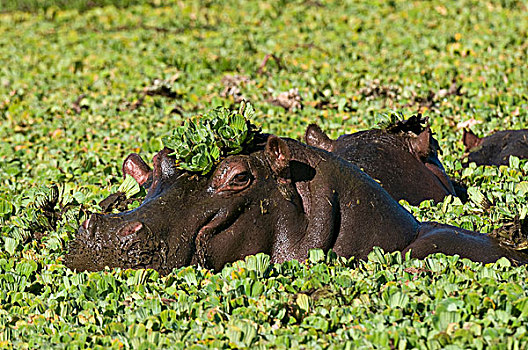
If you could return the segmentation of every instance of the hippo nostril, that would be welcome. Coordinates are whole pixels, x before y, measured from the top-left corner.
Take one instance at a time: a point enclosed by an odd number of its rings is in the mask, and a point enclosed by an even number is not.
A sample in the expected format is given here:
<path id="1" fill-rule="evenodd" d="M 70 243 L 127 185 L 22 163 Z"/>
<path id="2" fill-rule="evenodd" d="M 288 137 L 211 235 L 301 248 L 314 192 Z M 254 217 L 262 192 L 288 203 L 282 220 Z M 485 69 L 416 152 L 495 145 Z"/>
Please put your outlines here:
<path id="1" fill-rule="evenodd" d="M 89 224 L 90 220 L 90 218 L 89 218 L 86 220 L 81 224 L 84 229 L 88 229 Z"/>
<path id="2" fill-rule="evenodd" d="M 143 224 L 138 221 L 134 221 L 136 222 L 131 222 L 126 224 L 122 227 L 120 228 L 118 232 L 118 236 L 124 237 L 128 236 L 137 232 L 143 228 Z"/>

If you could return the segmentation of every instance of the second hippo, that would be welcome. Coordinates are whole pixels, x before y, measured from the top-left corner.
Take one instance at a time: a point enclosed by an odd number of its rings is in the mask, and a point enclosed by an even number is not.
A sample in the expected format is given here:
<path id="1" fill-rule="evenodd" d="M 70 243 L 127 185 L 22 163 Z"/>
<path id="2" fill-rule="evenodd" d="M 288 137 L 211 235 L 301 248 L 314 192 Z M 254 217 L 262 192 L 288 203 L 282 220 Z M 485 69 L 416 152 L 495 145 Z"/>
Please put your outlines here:
<path id="1" fill-rule="evenodd" d="M 454 187 L 438 157 L 439 147 L 437 140 L 433 137 L 430 127 L 424 125 L 425 119 L 418 116 L 414 116 L 406 120 L 397 122 L 384 128 L 374 129 L 343 135 L 336 140 L 331 140 L 316 124 L 312 124 L 306 129 L 305 140 L 308 145 L 320 148 L 333 153 L 356 165 L 377 181 L 396 200 L 404 199 L 414 206 L 425 200 L 432 199 L 438 202 L 443 200 L 446 195 L 456 195 Z"/>

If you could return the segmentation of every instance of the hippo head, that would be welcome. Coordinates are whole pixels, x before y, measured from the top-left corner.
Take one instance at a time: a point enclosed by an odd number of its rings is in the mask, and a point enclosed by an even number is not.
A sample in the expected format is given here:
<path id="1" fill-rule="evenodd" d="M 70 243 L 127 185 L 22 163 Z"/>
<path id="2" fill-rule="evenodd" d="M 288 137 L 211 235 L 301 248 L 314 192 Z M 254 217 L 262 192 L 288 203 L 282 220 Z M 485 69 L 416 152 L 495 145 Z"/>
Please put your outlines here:
<path id="1" fill-rule="evenodd" d="M 140 268 L 154 268 L 164 275 L 176 267 L 197 264 L 218 270 L 228 263 L 259 252 L 269 254 L 273 262 L 306 258 L 310 249 L 334 250 L 338 255 L 365 258 L 374 246 L 379 246 L 388 251 L 401 250 L 415 238 L 418 222 L 371 178 L 354 165 L 331 153 L 305 145 L 297 141 L 274 136 L 258 134 L 248 149 L 238 155 L 231 155 L 218 162 L 206 176 L 178 169 L 169 149 L 165 148 L 153 158 L 153 171 L 136 155 L 129 156 L 123 165 L 124 172 L 132 176 L 140 183 L 150 185 L 143 203 L 137 208 L 127 212 L 106 215 L 94 214 L 81 225 L 66 257 L 66 265 L 77 270 L 99 270 L 105 267 Z"/>
<path id="2" fill-rule="evenodd" d="M 303 208 L 298 195 L 293 189 L 289 166 L 291 155 L 285 141 L 275 136 L 259 135 L 251 151 L 242 154 L 229 156 L 218 164 L 207 176 L 177 169 L 170 149 L 165 148 L 153 158 L 153 170 L 137 155 L 131 155 L 124 161 L 123 172 L 133 176 L 140 183 L 149 185 L 148 192 L 141 206 L 131 211 L 110 215 L 93 214 L 81 226 L 75 239 L 71 242 L 66 259 L 67 266 L 77 270 L 99 270 L 105 267 L 142 268 L 153 268 L 163 273 L 167 273 L 176 267 L 193 264 L 219 269 L 226 263 L 259 252 L 271 254 L 274 244 L 282 240 L 281 248 L 273 250 L 277 261 L 288 258 L 286 251 L 287 245 L 296 243 L 295 234 L 303 225 Z M 300 178 L 313 176 L 308 167 L 297 166 L 295 175 Z M 289 236 L 278 238 L 274 231 L 288 232 Z"/>
<path id="3" fill-rule="evenodd" d="M 468 154 L 467 159 L 468 163 L 474 162 L 478 165 L 508 165 L 510 156 L 516 156 L 522 159 L 528 159 L 528 130 L 505 130 L 496 132 L 486 137 L 479 137 L 469 130 L 464 130 L 463 141 Z"/>
<path id="4" fill-rule="evenodd" d="M 411 204 L 416 205 L 429 198 L 440 202 L 446 195 L 455 195 L 455 190 L 438 157 L 439 145 L 429 126 L 423 126 L 425 119 L 418 115 L 403 121 L 400 121 L 381 129 L 373 129 L 340 136 L 337 140 L 330 139 L 317 125 L 313 124 L 308 127 L 305 134 L 306 143 L 312 146 L 324 149 L 337 155 L 358 166 L 382 185 L 391 195 L 396 200 L 405 199 Z"/>

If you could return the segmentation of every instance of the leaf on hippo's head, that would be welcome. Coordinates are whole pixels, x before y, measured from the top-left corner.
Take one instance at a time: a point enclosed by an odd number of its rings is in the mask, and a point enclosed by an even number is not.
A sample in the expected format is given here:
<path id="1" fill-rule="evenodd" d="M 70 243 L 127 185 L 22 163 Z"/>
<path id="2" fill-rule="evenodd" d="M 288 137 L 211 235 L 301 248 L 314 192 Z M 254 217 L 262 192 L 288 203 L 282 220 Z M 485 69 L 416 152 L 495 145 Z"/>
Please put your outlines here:
<path id="1" fill-rule="evenodd" d="M 118 189 L 118 192 L 124 193 L 127 199 L 128 198 L 129 198 L 140 192 L 140 186 L 136 180 L 130 175 L 128 174 L 127 173 L 125 179 Z"/>
<path id="2" fill-rule="evenodd" d="M 377 127 L 381 129 L 385 129 L 405 119 L 402 113 L 401 112 L 393 111 L 394 112 L 384 113 L 380 113 L 376 115 L 375 120 Z"/>
<path id="3" fill-rule="evenodd" d="M 385 130 L 390 133 L 395 134 L 406 134 L 410 133 L 416 135 L 420 134 L 427 129 L 428 119 L 427 117 L 422 117 L 422 114 L 413 115 L 406 119 L 404 115 L 400 112 L 393 112 L 387 113 L 379 114 L 377 118 L 378 122 L 377 124 L 377 128 Z"/>
<path id="4" fill-rule="evenodd" d="M 218 161 L 227 156 L 241 153 L 253 140 L 260 129 L 251 123 L 250 119 L 254 114 L 254 110 L 250 103 L 242 102 L 238 110 L 233 111 L 222 107 L 214 109 L 200 116 L 192 117 L 176 128 L 168 135 L 162 138 L 164 146 L 175 150 L 172 154 L 176 159 L 176 166 L 187 171 L 196 172 L 207 174 Z"/>
<path id="5" fill-rule="evenodd" d="M 232 128 L 232 130 L 244 131 L 247 130 L 247 126 L 245 122 L 245 118 L 242 115 L 238 114 L 231 116 L 231 117 L 229 121 Z"/>

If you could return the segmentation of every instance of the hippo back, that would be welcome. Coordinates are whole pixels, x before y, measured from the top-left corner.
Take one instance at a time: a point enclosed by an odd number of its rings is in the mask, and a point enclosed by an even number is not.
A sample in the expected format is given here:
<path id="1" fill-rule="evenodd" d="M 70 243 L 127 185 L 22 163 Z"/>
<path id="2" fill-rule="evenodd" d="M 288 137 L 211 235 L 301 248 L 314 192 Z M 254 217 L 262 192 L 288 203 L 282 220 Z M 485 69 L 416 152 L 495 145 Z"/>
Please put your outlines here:
<path id="1" fill-rule="evenodd" d="M 337 140 L 330 140 L 316 125 L 311 125 L 306 131 L 306 142 L 311 145 L 325 149 L 356 165 L 377 181 L 394 199 L 399 200 L 404 199 L 415 206 L 424 200 L 431 199 L 441 202 L 446 195 L 456 195 L 453 186 L 438 158 L 438 142 L 433 138 L 430 128 L 421 126 L 421 119 L 411 118 L 390 128 L 368 130 L 340 136 Z"/>

